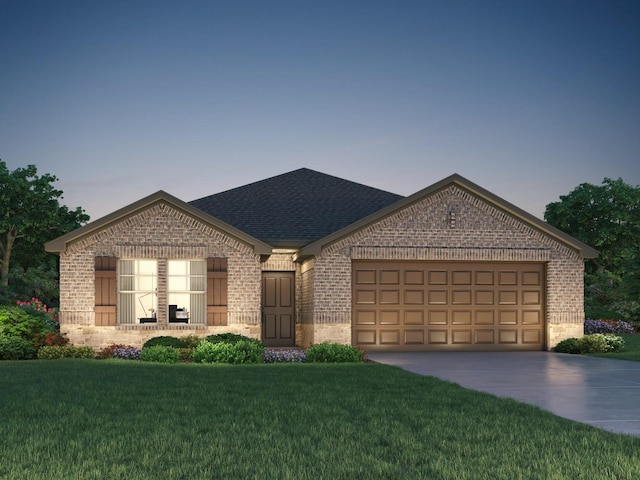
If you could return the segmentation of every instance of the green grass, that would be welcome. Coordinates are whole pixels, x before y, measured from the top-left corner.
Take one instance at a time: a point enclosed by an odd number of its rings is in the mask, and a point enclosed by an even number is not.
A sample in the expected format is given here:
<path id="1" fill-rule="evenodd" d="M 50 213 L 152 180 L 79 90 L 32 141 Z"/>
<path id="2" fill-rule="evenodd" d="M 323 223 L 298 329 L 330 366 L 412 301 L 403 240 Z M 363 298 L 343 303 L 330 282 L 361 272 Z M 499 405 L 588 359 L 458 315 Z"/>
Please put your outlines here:
<path id="1" fill-rule="evenodd" d="M 624 338 L 625 343 L 625 347 L 623 351 L 619 352 L 602 354 L 592 354 L 595 356 L 620 359 L 634 361 L 640 361 L 640 334 L 625 334 L 620 336 Z"/>
<path id="2" fill-rule="evenodd" d="M 376 364 L 215 366 L 187 364 L 163 365 L 138 362 L 65 359 L 46 361 L 0 362 L 0 439 L 0 478 L 8 480 L 63 479 L 447 479 L 640 479 L 640 438 L 614 434 L 555 416 L 535 407 L 473 391 L 429 377 L 418 376 L 390 366 Z"/>

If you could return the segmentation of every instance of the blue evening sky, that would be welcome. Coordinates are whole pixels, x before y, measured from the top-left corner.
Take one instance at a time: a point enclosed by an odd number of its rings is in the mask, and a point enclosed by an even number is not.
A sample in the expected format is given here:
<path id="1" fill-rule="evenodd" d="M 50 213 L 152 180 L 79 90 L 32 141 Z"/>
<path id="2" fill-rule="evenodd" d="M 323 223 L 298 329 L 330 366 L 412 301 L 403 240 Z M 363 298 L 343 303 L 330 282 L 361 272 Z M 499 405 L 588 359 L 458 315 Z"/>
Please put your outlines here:
<path id="1" fill-rule="evenodd" d="M 640 1 L 632 0 L 451 0 L 393 1 L 221 0 L 0 0 L 0 157 L 11 170 L 35 163 L 39 172 L 55 174 L 68 208 L 83 207 L 93 220 L 161 189 L 187 201 L 304 167 L 407 196 L 455 172 L 541 218 L 545 206 L 584 182 L 600 184 L 604 177 L 620 178 L 633 185 L 640 185 Z"/>

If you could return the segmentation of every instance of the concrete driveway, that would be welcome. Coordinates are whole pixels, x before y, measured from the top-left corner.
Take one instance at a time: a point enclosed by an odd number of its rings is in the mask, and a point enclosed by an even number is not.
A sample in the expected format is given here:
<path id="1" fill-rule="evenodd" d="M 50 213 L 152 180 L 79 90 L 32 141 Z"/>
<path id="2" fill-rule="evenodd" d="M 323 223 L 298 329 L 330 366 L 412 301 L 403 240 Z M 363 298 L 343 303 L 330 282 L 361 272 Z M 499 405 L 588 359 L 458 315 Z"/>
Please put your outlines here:
<path id="1" fill-rule="evenodd" d="M 455 383 L 467 388 L 515 399 L 522 402 L 534 405 L 560 416 L 614 432 L 640 436 L 640 362 L 627 361 L 547 352 L 410 352 L 405 353 L 373 352 L 366 355 L 371 361 L 398 366 L 405 370 L 419 374 L 432 376 Z"/>

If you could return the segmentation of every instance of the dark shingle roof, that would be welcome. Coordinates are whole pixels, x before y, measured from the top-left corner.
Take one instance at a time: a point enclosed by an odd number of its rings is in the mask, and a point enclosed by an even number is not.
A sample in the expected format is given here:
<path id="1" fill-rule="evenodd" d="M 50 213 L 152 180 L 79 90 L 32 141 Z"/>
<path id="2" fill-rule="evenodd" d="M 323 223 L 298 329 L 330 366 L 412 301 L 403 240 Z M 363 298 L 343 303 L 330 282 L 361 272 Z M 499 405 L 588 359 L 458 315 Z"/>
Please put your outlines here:
<path id="1" fill-rule="evenodd" d="M 303 168 L 297 170 L 189 202 L 193 206 L 273 246 L 300 247 L 333 233 L 403 198 L 402 196 L 308 169 Z"/>

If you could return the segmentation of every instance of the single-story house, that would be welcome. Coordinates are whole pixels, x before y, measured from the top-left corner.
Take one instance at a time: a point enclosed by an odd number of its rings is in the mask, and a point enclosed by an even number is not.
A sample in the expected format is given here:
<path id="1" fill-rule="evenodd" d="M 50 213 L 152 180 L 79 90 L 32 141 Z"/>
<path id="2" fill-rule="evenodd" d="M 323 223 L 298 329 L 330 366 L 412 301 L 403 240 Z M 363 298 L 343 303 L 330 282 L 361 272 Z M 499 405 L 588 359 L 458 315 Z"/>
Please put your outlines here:
<path id="1" fill-rule="evenodd" d="M 74 345 L 87 345 L 98 349 L 114 343 L 139 346 L 150 337 L 164 335 L 182 336 L 232 332 L 262 339 L 267 346 L 304 346 L 326 341 L 357 345 L 366 350 L 547 350 L 565 338 L 583 335 L 583 284 L 584 259 L 597 257 L 597 251 L 456 174 L 405 197 L 304 168 L 186 203 L 162 190 L 47 243 L 46 250 L 60 255 L 60 327 Z"/>

